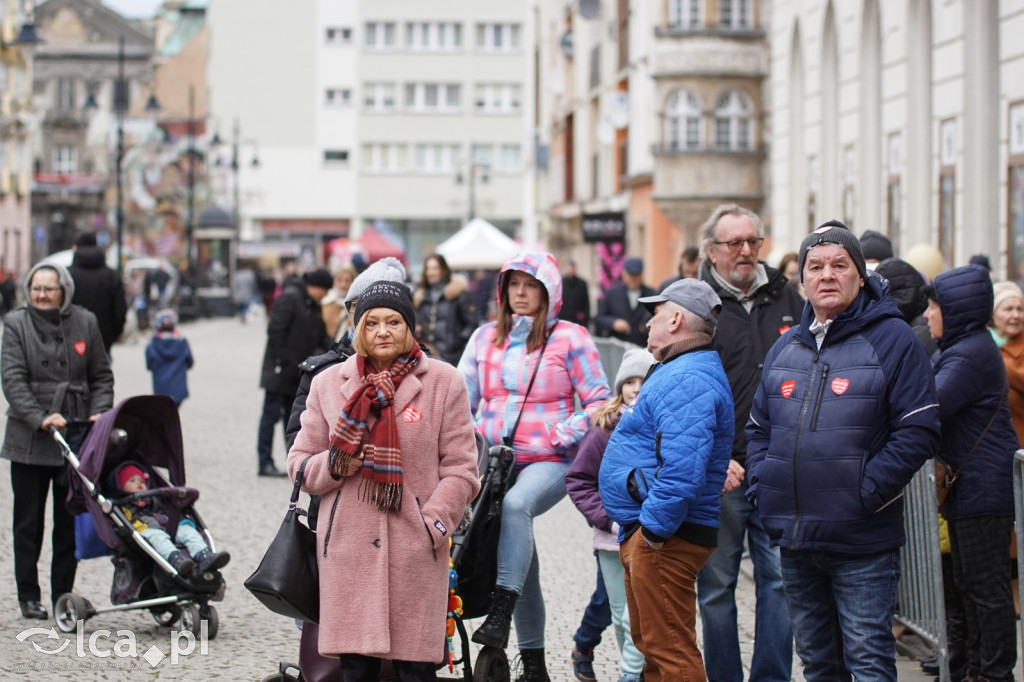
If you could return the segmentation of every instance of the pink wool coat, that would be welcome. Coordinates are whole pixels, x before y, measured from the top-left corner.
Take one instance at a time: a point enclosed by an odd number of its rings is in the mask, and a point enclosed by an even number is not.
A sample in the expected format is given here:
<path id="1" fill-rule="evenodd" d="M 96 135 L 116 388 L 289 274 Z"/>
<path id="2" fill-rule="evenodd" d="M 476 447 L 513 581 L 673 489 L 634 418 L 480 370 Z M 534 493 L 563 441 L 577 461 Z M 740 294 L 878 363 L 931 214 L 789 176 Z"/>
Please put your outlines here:
<path id="1" fill-rule="evenodd" d="M 321 605 L 319 651 L 325 656 L 347 653 L 397 660 L 438 662 L 443 652 L 448 591 L 449 539 L 480 486 L 474 430 L 465 384 L 460 374 L 449 364 L 423 356 L 416 368 L 402 380 L 396 392 L 395 409 L 402 452 L 403 496 L 400 512 L 382 512 L 359 495 L 359 475 L 335 481 L 328 471 L 328 440 L 344 404 L 361 383 L 354 357 L 324 371 L 313 379 L 300 430 L 286 462 L 293 481 L 301 462 L 309 456 L 302 488 L 309 493 L 323 496 L 318 519 L 317 540 Z"/>

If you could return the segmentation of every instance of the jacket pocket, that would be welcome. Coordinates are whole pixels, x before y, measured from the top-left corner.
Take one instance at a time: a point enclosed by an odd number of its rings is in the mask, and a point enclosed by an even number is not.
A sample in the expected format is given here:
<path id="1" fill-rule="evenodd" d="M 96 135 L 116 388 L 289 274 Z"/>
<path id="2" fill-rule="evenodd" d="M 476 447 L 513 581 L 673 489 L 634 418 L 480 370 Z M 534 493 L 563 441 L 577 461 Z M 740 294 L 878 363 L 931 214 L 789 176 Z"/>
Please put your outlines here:
<path id="1" fill-rule="evenodd" d="M 627 479 L 627 492 L 632 499 L 639 504 L 643 503 L 647 496 L 649 491 L 649 485 L 647 481 L 646 476 L 642 469 L 636 468 L 629 472 Z"/>
<path id="2" fill-rule="evenodd" d="M 424 531 L 427 536 L 428 544 L 432 552 L 435 562 L 437 559 L 437 551 L 435 547 L 434 538 L 430 530 L 430 527 L 423 513 L 421 504 L 418 497 L 414 498 L 416 504 L 417 512 L 421 521 Z"/>

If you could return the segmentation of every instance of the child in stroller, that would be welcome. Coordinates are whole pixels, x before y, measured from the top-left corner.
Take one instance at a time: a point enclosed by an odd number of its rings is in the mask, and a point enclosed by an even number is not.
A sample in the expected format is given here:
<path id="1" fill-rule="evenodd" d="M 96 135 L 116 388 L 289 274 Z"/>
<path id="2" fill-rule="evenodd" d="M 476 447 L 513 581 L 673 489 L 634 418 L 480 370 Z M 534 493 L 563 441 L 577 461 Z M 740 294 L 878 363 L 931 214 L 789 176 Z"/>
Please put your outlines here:
<path id="1" fill-rule="evenodd" d="M 165 528 L 168 518 L 156 497 L 139 497 L 148 490 L 147 482 L 149 477 L 140 464 L 130 459 L 119 465 L 113 473 L 118 489 L 128 495 L 116 501 L 133 526 L 151 546 L 175 568 L 182 577 L 191 576 L 196 563 L 200 572 L 222 568 L 231 560 L 227 551 L 214 552 L 208 547 L 204 538 L 189 519 L 180 519 L 173 540 Z M 184 545 L 191 559 L 178 549 L 176 542 Z"/>

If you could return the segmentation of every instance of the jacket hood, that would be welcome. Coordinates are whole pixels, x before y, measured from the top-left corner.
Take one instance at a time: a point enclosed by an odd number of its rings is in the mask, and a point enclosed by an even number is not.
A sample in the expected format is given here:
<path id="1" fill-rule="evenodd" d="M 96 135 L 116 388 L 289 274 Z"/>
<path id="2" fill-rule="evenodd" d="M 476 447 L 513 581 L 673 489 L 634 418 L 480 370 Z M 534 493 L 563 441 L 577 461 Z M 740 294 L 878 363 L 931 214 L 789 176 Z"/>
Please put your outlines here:
<path id="1" fill-rule="evenodd" d="M 548 329 L 557 323 L 559 312 L 562 306 L 562 281 L 557 262 L 552 254 L 547 252 L 535 251 L 525 251 L 516 254 L 503 266 L 497 279 L 496 297 L 500 308 L 500 293 L 509 272 L 514 271 L 522 271 L 538 279 L 546 289 L 548 296 L 548 308 L 546 322 Z"/>
<path id="2" fill-rule="evenodd" d="M 73 258 L 72 266 L 92 270 L 103 268 L 105 265 L 105 256 L 101 247 L 95 246 L 82 246 L 76 248 Z"/>
<path id="3" fill-rule="evenodd" d="M 28 290 L 29 285 L 34 275 L 38 270 L 47 268 L 57 272 L 59 283 L 63 290 L 63 298 L 60 312 L 62 315 L 67 314 L 70 309 L 75 290 L 75 286 L 74 281 L 67 269 L 63 266 L 56 263 L 48 262 L 41 262 L 33 266 L 24 279 L 21 287 L 24 300 L 28 302 L 27 305 L 31 306 L 31 301 Z"/>
<path id="4" fill-rule="evenodd" d="M 942 272 L 933 280 L 931 296 L 937 301 L 941 309 L 943 333 L 937 344 L 941 350 L 947 348 L 965 336 L 984 330 L 991 317 L 994 297 L 990 275 L 986 269 L 978 265 L 969 265 Z"/>
<path id="5" fill-rule="evenodd" d="M 874 273 L 869 271 L 861 291 L 848 309 L 837 316 L 829 330 L 826 343 L 833 343 L 885 318 L 903 319 L 900 311 L 889 292 L 889 283 Z M 815 336 L 808 330 L 816 318 L 811 303 L 807 300 L 803 311 L 799 335 L 813 345 Z"/>
<path id="6" fill-rule="evenodd" d="M 889 292 L 899 308 L 904 319 L 909 323 L 922 314 L 927 307 L 928 301 L 925 291 L 925 282 L 923 276 L 911 265 L 905 261 L 895 258 L 890 258 L 877 265 L 875 272 L 889 282 Z"/>

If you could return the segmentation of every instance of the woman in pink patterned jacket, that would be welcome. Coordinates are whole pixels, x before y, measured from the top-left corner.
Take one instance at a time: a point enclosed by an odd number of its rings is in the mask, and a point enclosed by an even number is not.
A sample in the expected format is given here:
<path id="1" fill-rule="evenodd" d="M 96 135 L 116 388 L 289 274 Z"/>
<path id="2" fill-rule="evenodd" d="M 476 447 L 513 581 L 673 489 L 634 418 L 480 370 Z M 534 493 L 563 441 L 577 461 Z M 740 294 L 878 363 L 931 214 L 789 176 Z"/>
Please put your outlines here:
<path id="1" fill-rule="evenodd" d="M 458 366 L 466 381 L 477 427 L 490 444 L 500 444 L 510 437 L 516 454 L 514 483 L 505 495 L 498 552 L 498 578 L 488 618 L 472 637 L 476 643 L 503 648 L 507 645 L 511 619 L 514 615 L 525 680 L 548 681 L 544 660 L 545 613 L 533 532 L 533 518 L 547 511 L 566 495 L 565 476 L 582 437 L 590 427 L 590 415 L 610 399 L 609 385 L 593 339 L 584 327 L 557 318 L 562 302 L 562 283 L 555 257 L 545 252 L 521 252 L 505 264 L 498 277 L 498 319 L 479 328 L 470 339 Z M 577 395 L 584 410 L 574 410 Z"/>

